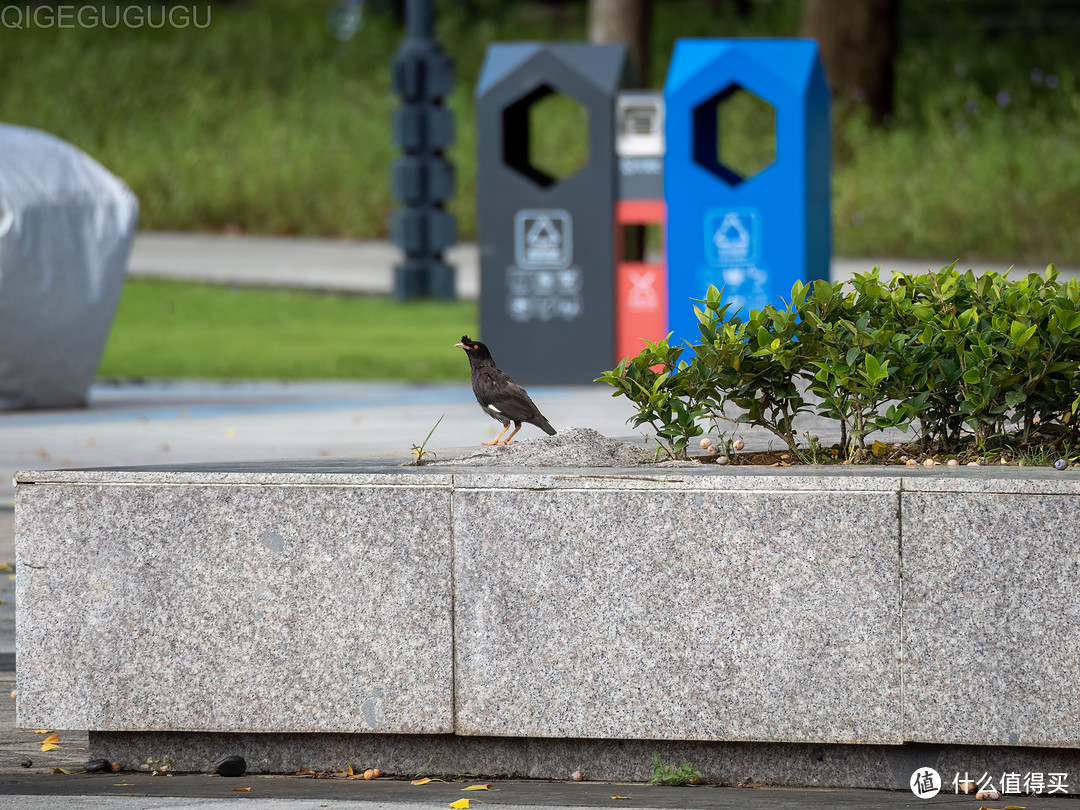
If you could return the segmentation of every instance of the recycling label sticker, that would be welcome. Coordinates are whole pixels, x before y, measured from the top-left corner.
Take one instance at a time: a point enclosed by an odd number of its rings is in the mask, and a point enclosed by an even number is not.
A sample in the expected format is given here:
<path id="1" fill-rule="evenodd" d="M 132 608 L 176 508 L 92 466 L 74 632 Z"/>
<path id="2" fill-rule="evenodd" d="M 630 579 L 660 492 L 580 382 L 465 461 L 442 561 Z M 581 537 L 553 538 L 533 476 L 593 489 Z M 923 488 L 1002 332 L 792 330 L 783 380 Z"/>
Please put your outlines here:
<path id="1" fill-rule="evenodd" d="M 757 210 L 752 208 L 727 209 L 715 208 L 706 210 L 704 218 L 705 263 L 696 269 L 696 286 L 703 291 L 711 285 L 723 290 L 724 299 L 729 305 L 732 314 L 742 311 L 760 309 L 770 301 L 769 274 L 762 266 L 760 217 Z"/>
<path id="2" fill-rule="evenodd" d="M 707 209 L 704 219 L 705 257 L 707 264 L 717 267 L 755 265 L 759 262 L 761 245 L 760 222 L 757 211 L 751 208 L 737 209 Z"/>
<path id="3" fill-rule="evenodd" d="M 573 261 L 572 238 L 572 220 L 569 212 L 561 209 L 527 209 L 516 212 L 514 225 L 515 235 L 515 260 L 519 267 L 529 269 L 565 269 L 570 267 Z"/>
<path id="4" fill-rule="evenodd" d="M 580 316 L 583 310 L 582 288 L 583 276 L 581 268 L 577 267 L 555 270 L 538 270 L 510 266 L 506 271 L 507 291 L 507 311 L 512 319 L 521 322 L 532 320 L 548 321 L 556 319 L 573 320 Z"/>

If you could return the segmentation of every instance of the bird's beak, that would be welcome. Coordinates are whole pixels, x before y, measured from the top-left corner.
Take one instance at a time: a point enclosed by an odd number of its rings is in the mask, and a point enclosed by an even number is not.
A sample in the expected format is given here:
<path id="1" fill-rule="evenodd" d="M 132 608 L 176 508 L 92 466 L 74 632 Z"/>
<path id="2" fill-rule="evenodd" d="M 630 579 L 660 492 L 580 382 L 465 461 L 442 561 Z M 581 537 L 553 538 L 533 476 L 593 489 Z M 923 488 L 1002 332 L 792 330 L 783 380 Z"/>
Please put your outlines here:
<path id="1" fill-rule="evenodd" d="M 466 345 L 460 342 L 455 344 L 454 343 L 454 347 L 465 349 L 467 349 Z"/>

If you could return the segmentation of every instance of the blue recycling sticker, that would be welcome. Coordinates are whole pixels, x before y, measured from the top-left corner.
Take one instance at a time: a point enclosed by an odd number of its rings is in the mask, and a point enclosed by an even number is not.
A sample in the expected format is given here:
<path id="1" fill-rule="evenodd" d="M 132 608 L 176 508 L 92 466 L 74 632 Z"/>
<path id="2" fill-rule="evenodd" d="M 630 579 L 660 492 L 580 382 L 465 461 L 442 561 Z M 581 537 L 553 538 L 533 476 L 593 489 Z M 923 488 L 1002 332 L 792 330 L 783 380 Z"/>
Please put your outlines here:
<path id="1" fill-rule="evenodd" d="M 714 208 L 706 210 L 704 217 L 705 261 L 711 266 L 722 267 L 754 265 L 759 262 L 761 250 L 760 219 L 757 210 L 752 208 L 721 209 Z"/>

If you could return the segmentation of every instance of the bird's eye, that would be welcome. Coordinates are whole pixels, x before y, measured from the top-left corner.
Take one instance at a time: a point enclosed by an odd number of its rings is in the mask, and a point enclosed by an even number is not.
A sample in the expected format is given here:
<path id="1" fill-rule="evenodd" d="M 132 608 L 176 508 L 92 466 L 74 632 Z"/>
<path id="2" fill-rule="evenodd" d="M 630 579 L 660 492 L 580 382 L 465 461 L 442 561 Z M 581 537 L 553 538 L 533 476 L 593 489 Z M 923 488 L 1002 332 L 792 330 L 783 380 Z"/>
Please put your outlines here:
<path id="1" fill-rule="evenodd" d="M 476 350 L 480 347 L 476 344 L 475 344 L 471 347 L 475 350 Z"/>

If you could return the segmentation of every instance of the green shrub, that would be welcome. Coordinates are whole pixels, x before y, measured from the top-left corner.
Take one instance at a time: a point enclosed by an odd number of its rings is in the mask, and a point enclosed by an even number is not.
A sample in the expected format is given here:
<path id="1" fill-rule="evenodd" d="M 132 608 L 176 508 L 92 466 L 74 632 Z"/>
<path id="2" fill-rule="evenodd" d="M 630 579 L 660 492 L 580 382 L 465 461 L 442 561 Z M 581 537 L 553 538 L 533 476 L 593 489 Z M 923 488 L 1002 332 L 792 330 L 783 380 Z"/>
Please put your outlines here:
<path id="1" fill-rule="evenodd" d="M 701 336 L 689 361 L 665 339 L 599 377 L 639 405 L 634 424 L 652 423 L 662 447 L 671 457 L 684 457 L 691 438 L 701 433 L 700 423 L 734 422 L 768 429 L 798 454 L 794 418 L 810 410 L 840 423 L 840 455 L 856 462 L 866 457 L 866 439 L 881 428 L 912 430 L 924 452 L 955 452 L 970 444 L 981 453 L 994 443 L 1034 444 L 1078 439 L 1076 413 L 1080 405 L 1080 282 L 1058 283 L 1056 267 L 1014 281 L 999 273 L 959 273 L 953 265 L 938 272 L 881 279 L 877 269 L 855 277 L 848 287 L 821 281 L 793 286 L 790 304 L 729 316 L 720 291 L 711 286 L 697 311 Z M 729 404 L 743 412 L 733 421 L 724 411 Z"/>
<path id="2" fill-rule="evenodd" d="M 647 423 L 653 427 L 659 444 L 658 453 L 662 451 L 671 459 L 685 458 L 690 440 L 704 432 L 698 423 L 709 413 L 701 398 L 704 392 L 697 373 L 688 363 L 680 360 L 683 348 L 670 346 L 666 338 L 656 343 L 648 342 L 646 348 L 634 359 L 626 358 L 614 369 L 605 373 L 599 378 L 616 388 L 615 396 L 624 395 L 637 406 L 638 412 L 630 421 L 635 428 Z"/>

